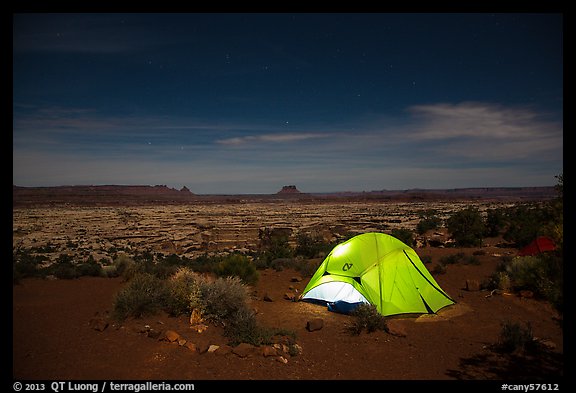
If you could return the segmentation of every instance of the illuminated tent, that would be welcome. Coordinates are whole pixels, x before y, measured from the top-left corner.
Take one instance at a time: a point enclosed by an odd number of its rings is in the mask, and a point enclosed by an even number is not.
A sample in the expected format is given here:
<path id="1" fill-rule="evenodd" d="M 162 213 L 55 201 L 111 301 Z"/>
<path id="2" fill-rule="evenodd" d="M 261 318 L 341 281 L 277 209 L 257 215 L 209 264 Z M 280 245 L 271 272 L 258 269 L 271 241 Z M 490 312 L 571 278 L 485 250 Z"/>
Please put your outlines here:
<path id="1" fill-rule="evenodd" d="M 539 236 L 526 246 L 521 249 L 518 253 L 519 256 L 532 256 L 537 255 L 543 252 L 550 251 L 554 251 L 556 248 L 553 240 L 548 237 L 544 236 Z"/>
<path id="2" fill-rule="evenodd" d="M 440 308 L 456 303 L 440 287 L 426 268 L 414 250 L 396 238 L 386 234 L 370 232 L 356 236 L 336 246 L 324 260 L 310 280 L 300 296 L 300 300 L 323 304 L 336 311 L 339 304 L 356 305 L 363 303 L 373 304 L 383 316 L 410 313 L 436 313 Z"/>

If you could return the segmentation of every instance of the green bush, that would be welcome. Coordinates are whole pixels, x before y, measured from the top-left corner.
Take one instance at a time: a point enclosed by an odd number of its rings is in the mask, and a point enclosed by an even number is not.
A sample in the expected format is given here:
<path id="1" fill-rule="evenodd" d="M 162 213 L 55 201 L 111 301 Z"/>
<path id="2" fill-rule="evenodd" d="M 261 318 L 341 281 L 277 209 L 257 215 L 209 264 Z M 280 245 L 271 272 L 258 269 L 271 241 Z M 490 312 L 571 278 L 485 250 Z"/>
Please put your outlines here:
<path id="1" fill-rule="evenodd" d="M 374 305 L 363 303 L 356 308 L 352 313 L 353 319 L 353 323 L 349 327 L 350 334 L 359 335 L 364 329 L 369 333 L 379 330 L 388 331 L 385 317 L 379 313 Z"/>
<path id="2" fill-rule="evenodd" d="M 462 261 L 465 257 L 465 253 L 461 252 L 460 252 L 452 254 L 448 255 L 447 255 L 440 258 L 440 263 L 444 264 L 445 265 L 456 264 Z"/>
<path id="3" fill-rule="evenodd" d="M 424 218 L 419 221 L 416 228 L 416 232 L 421 235 L 427 232 L 427 231 L 439 228 L 442 224 L 442 220 L 438 217 L 435 215 L 431 215 L 433 216 L 428 216 Z"/>
<path id="4" fill-rule="evenodd" d="M 445 264 L 441 262 L 437 264 L 436 264 L 434 268 L 432 269 L 431 273 L 436 275 L 441 274 L 445 274 L 447 269 Z"/>
<path id="5" fill-rule="evenodd" d="M 478 208 L 473 207 L 469 207 L 455 213 L 447 219 L 447 228 L 455 242 L 457 246 L 464 247 L 477 246 L 481 246 L 485 229 L 485 225 Z"/>
<path id="6" fill-rule="evenodd" d="M 60 279 L 74 279 L 79 277 L 80 275 L 77 269 L 77 265 L 73 261 L 72 256 L 65 254 L 61 254 L 55 262 L 47 268 L 47 273 L 55 276 Z"/>
<path id="7" fill-rule="evenodd" d="M 166 299 L 170 296 L 169 289 L 165 281 L 149 273 L 136 273 L 130 280 L 125 288 L 124 288 L 115 296 L 113 307 L 113 316 L 118 320 L 122 321 L 130 317 L 138 318 L 147 315 L 152 315 L 164 309 L 166 304 Z"/>
<path id="8" fill-rule="evenodd" d="M 505 229 L 507 224 L 506 215 L 506 210 L 503 208 L 495 208 L 493 209 L 488 209 L 486 215 L 486 227 L 485 236 L 490 237 L 495 237 L 500 235 Z"/>
<path id="9" fill-rule="evenodd" d="M 216 275 L 220 277 L 234 276 L 240 278 L 245 284 L 252 285 L 257 283 L 259 275 L 254 264 L 250 260 L 246 255 L 235 253 L 226 256 L 217 266 L 215 270 Z"/>
<path id="10" fill-rule="evenodd" d="M 296 238 L 297 244 L 294 253 L 297 256 L 301 256 L 307 258 L 314 258 L 325 255 L 330 252 L 334 245 L 334 244 L 325 241 L 323 237 L 317 234 L 313 235 L 306 233 L 299 233 Z"/>
<path id="11" fill-rule="evenodd" d="M 533 337 L 531 325 L 527 322 L 524 327 L 519 322 L 505 322 L 501 324 L 501 329 L 496 348 L 503 352 L 509 353 L 514 352 L 533 352 L 538 348 L 537 342 Z"/>
<path id="12" fill-rule="evenodd" d="M 510 208 L 507 212 L 507 218 L 508 226 L 506 230 L 503 234 L 503 239 L 514 243 L 519 248 L 524 247 L 541 234 L 541 230 L 545 225 L 553 220 L 551 212 L 545 204 L 534 203 L 524 204 Z"/>
<path id="13" fill-rule="evenodd" d="M 430 255 L 422 255 L 424 256 L 420 256 L 420 260 L 425 264 L 430 264 L 432 261 L 432 256 Z"/>
<path id="14" fill-rule="evenodd" d="M 49 259 L 43 255 L 34 255 L 30 249 L 18 248 L 13 249 L 13 283 L 18 283 L 22 279 L 28 277 L 34 277 L 43 275 L 43 271 L 39 266 L 45 261 Z"/>
<path id="15" fill-rule="evenodd" d="M 402 228 L 396 228 L 392 230 L 390 234 L 407 245 L 411 247 L 414 246 L 415 242 L 414 235 L 412 231 L 408 229 Z"/>

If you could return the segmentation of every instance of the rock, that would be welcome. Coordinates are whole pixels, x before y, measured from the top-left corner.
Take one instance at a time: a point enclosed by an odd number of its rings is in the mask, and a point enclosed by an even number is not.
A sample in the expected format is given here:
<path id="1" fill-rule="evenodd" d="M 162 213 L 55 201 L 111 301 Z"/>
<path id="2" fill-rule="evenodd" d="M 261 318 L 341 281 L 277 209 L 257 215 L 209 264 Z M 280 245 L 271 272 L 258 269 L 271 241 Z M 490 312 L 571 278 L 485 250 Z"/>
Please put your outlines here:
<path id="1" fill-rule="evenodd" d="M 532 298 L 534 297 L 534 293 L 532 291 L 528 290 L 521 290 L 519 293 L 520 297 L 525 298 Z"/>
<path id="2" fill-rule="evenodd" d="M 277 356 L 279 357 L 275 357 L 277 358 L 275 359 L 281 363 L 287 364 L 288 362 L 288 361 L 285 357 L 281 356 Z"/>
<path id="3" fill-rule="evenodd" d="M 196 345 L 197 351 L 201 354 L 203 354 L 207 352 L 210 347 L 210 345 L 206 343 L 202 343 L 204 344 L 198 344 Z"/>
<path id="4" fill-rule="evenodd" d="M 256 347 L 250 344 L 246 343 L 241 343 L 232 349 L 233 353 L 241 357 L 246 357 L 254 353 Z"/>
<path id="5" fill-rule="evenodd" d="M 207 350 L 208 353 L 213 353 L 221 347 L 217 345 L 209 345 L 208 349 Z"/>
<path id="6" fill-rule="evenodd" d="M 168 330 L 166 331 L 165 331 L 163 336 L 162 339 L 163 340 L 170 342 L 175 342 L 181 338 L 181 336 L 176 332 L 172 330 Z"/>
<path id="7" fill-rule="evenodd" d="M 184 344 L 184 348 L 185 347 L 194 352 L 196 352 L 198 349 L 195 343 L 191 342 L 192 341 L 188 341 Z"/>
<path id="8" fill-rule="evenodd" d="M 206 330 L 207 330 L 208 326 L 204 324 L 198 324 L 190 327 L 196 331 L 196 332 L 201 333 Z"/>
<path id="9" fill-rule="evenodd" d="M 306 329 L 310 332 L 322 329 L 324 324 L 323 319 L 319 318 L 315 318 L 307 322 L 306 327 Z"/>
<path id="10" fill-rule="evenodd" d="M 266 357 L 273 356 L 277 356 L 278 354 L 276 348 L 275 348 L 272 346 L 266 345 L 261 347 L 262 353 L 263 356 Z"/>
<path id="11" fill-rule="evenodd" d="M 296 297 L 297 296 L 293 293 L 288 292 L 284 294 L 283 297 L 285 300 L 294 301 L 295 301 Z"/>
<path id="12" fill-rule="evenodd" d="M 232 352 L 232 347 L 231 347 L 228 345 L 223 345 L 216 349 L 214 352 L 217 355 L 224 355 L 228 354 Z"/>
<path id="13" fill-rule="evenodd" d="M 108 321 L 105 317 L 99 316 L 99 313 L 95 313 L 97 314 L 89 321 L 89 326 L 93 329 L 101 332 L 105 330 L 109 325 Z"/>
<path id="14" fill-rule="evenodd" d="M 181 337 L 177 340 L 178 344 L 178 345 L 183 346 L 187 343 L 187 340 Z"/>
<path id="15" fill-rule="evenodd" d="M 151 329 L 146 332 L 146 336 L 147 336 L 151 338 L 156 339 L 156 340 L 160 338 L 160 335 L 163 333 L 159 330 L 153 329 Z"/>
<path id="16" fill-rule="evenodd" d="M 273 302 L 273 300 L 271 296 L 267 293 L 263 296 L 263 300 L 267 302 Z"/>
<path id="17" fill-rule="evenodd" d="M 387 320 L 386 322 L 387 328 L 387 332 L 392 335 L 394 336 L 401 337 L 406 337 L 406 332 L 405 328 L 402 323 L 398 320 Z"/>
<path id="18" fill-rule="evenodd" d="M 538 340 L 540 339 L 535 338 L 536 342 L 537 341 L 543 346 L 547 349 L 552 351 L 556 350 L 557 347 L 555 343 L 552 341 L 548 339 Z"/>
<path id="19" fill-rule="evenodd" d="M 480 282 L 477 280 L 468 279 L 467 281 L 466 279 L 466 290 L 469 291 L 478 291 L 481 289 Z"/>
<path id="20" fill-rule="evenodd" d="M 293 282 L 301 282 L 302 280 L 303 279 L 299 276 L 293 276 L 290 281 Z"/>
<path id="21" fill-rule="evenodd" d="M 291 346 L 292 350 L 292 352 L 291 350 L 293 356 L 301 355 L 303 353 L 303 349 L 299 344 L 295 343 Z"/>

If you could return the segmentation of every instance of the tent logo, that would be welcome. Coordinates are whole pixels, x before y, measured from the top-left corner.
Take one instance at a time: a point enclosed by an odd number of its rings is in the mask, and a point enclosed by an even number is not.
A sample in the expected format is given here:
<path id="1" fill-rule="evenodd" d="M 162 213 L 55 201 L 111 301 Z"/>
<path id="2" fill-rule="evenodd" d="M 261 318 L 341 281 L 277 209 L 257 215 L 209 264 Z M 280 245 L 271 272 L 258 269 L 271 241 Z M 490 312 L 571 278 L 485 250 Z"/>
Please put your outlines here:
<path id="1" fill-rule="evenodd" d="M 347 271 L 351 269 L 353 265 L 352 263 L 345 263 L 342 268 L 342 271 Z"/>

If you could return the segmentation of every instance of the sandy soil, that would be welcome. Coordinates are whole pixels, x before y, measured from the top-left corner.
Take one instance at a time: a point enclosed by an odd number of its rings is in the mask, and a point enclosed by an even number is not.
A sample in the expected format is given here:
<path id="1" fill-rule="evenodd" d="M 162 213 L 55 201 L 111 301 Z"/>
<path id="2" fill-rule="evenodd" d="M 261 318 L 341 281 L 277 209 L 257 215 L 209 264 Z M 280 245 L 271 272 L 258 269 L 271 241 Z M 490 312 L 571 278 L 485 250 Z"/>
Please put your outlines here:
<path id="1" fill-rule="evenodd" d="M 198 353 L 178 345 L 152 339 L 139 332 L 145 324 L 160 330 L 172 329 L 192 342 L 225 345 L 226 341 L 219 327 L 211 326 L 201 334 L 191 329 L 187 317 L 176 318 L 160 315 L 113 324 L 101 332 L 90 327 L 90 319 L 111 310 L 114 296 L 126 284 L 117 278 L 82 278 L 74 280 L 25 279 L 13 287 L 13 378 L 17 380 L 87 380 L 376 380 L 518 380 L 533 379 L 551 382 L 563 376 L 563 326 L 555 310 L 547 303 L 536 299 L 504 294 L 491 296 L 485 291 L 468 291 L 464 289 L 467 279 L 483 280 L 494 272 L 501 255 L 517 250 L 483 246 L 486 255 L 479 256 L 480 265 L 449 265 L 445 274 L 434 276 L 440 286 L 456 300 L 457 304 L 441 310 L 437 315 L 390 318 L 396 329 L 404 333 L 404 338 L 381 331 L 354 336 L 347 329 L 352 317 L 330 312 L 324 307 L 303 302 L 293 302 L 282 298 L 291 285 L 302 291 L 309 278 L 296 283 L 290 280 L 299 273 L 291 270 L 277 272 L 273 270 L 260 271 L 260 278 L 253 290 L 253 305 L 258 311 L 257 318 L 262 325 L 293 330 L 303 351 L 299 356 L 287 357 L 288 363 L 280 362 L 274 357 L 254 356 L 240 357 L 235 354 Z M 548 349 L 536 357 L 497 354 L 491 346 L 497 342 L 502 322 L 530 323 L 534 336 L 545 342 Z M 426 248 L 416 249 L 420 256 L 431 255 L 432 263 L 425 265 L 431 270 L 441 256 L 462 251 L 469 255 L 477 249 Z M 321 330 L 308 332 L 305 325 L 311 318 L 323 318 L 324 326 Z M 272 298 L 272 302 L 262 300 L 265 294 Z"/>

